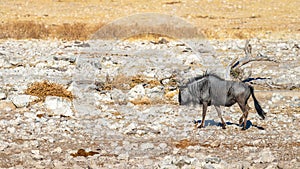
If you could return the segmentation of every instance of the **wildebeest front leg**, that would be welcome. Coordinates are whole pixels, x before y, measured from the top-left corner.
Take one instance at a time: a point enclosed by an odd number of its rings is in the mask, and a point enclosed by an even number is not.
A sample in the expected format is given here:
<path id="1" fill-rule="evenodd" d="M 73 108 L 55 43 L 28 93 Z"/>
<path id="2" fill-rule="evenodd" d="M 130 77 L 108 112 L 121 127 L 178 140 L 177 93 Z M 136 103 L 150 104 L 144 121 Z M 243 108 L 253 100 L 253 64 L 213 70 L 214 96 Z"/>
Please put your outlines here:
<path id="1" fill-rule="evenodd" d="M 203 103 L 203 107 L 202 118 L 201 124 L 198 126 L 196 127 L 201 128 L 204 126 L 204 125 L 206 113 L 208 105 L 207 103 Z"/>
<path id="2" fill-rule="evenodd" d="M 222 128 L 225 129 L 226 129 L 226 124 L 222 117 L 222 111 L 220 106 L 215 106 L 215 108 L 217 111 L 218 115 L 221 120 L 222 124 Z"/>

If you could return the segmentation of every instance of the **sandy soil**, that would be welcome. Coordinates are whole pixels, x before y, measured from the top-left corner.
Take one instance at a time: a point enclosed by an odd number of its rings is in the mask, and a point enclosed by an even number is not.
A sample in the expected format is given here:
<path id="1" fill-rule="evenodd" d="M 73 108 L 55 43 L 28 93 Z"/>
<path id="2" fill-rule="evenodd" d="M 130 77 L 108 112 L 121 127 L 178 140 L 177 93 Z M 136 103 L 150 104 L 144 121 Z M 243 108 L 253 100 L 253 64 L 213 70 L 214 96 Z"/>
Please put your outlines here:
<path id="1" fill-rule="evenodd" d="M 30 0 L 26 1 L 20 0 L 2 0 L 0 3 L 0 13 L 2 25 L 10 22 L 33 21 L 39 23 L 45 24 L 46 26 L 61 25 L 65 23 L 84 23 L 93 28 L 88 30 L 91 35 L 98 26 L 114 21 L 119 18 L 140 13 L 151 12 L 166 14 L 181 17 L 196 26 L 204 32 L 208 38 L 222 39 L 227 38 L 249 38 L 253 37 L 282 39 L 296 38 L 300 38 L 300 1 L 283 1 L 279 0 L 267 1 L 254 0 L 256 1 L 238 0 L 216 0 L 194 1 L 166 0 L 162 1 L 156 0 L 150 2 L 148 1 L 131 0 L 127 1 L 117 1 L 113 0 L 109 1 L 91 0 Z"/>

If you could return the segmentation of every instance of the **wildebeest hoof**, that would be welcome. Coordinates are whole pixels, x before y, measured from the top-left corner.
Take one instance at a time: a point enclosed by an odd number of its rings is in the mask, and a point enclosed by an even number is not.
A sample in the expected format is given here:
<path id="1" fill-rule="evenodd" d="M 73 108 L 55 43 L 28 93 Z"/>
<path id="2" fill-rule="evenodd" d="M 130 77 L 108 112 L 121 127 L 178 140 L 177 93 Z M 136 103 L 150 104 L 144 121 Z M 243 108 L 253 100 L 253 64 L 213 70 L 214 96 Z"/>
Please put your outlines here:
<path id="1" fill-rule="evenodd" d="M 245 131 L 247 129 L 244 127 L 243 126 L 242 131 Z"/>
<path id="2" fill-rule="evenodd" d="M 226 126 L 222 126 L 222 129 L 226 129 Z"/>
<path id="3" fill-rule="evenodd" d="M 203 125 L 201 124 L 196 126 L 198 127 L 196 128 L 203 128 Z"/>
<path id="4" fill-rule="evenodd" d="M 240 125 L 238 126 L 243 127 L 244 123 L 243 121 L 238 124 Z"/>

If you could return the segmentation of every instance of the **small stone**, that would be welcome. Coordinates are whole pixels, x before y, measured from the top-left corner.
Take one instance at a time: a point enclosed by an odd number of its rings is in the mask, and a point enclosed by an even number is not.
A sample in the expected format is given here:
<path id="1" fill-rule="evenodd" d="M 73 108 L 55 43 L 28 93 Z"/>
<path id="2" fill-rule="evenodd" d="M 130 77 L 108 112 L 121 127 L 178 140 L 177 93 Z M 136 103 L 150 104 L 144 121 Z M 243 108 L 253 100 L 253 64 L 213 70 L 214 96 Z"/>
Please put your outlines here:
<path id="1" fill-rule="evenodd" d="M 178 148 L 174 148 L 172 152 L 174 155 L 179 153 L 180 149 Z"/>
<path id="2" fill-rule="evenodd" d="M 68 116 L 73 116 L 73 112 L 71 108 L 72 108 L 72 103 L 67 99 L 61 97 L 53 96 L 47 96 L 45 100 L 45 103 L 46 107 L 54 113 L 54 115 L 59 115 Z"/>
<path id="3" fill-rule="evenodd" d="M 127 152 L 125 153 L 119 154 L 117 158 L 119 160 L 126 160 L 126 162 L 129 158 L 129 153 Z"/>
<path id="4" fill-rule="evenodd" d="M 140 146 L 140 147 L 142 151 L 154 149 L 154 144 L 152 143 L 142 143 Z"/>
<path id="5" fill-rule="evenodd" d="M 51 143 L 54 143 L 55 141 L 55 139 L 53 138 L 48 138 L 50 139 L 46 139 Z"/>
<path id="6" fill-rule="evenodd" d="M 159 146 L 162 150 L 163 149 L 167 148 L 168 145 L 165 143 L 160 143 Z"/>
<path id="7" fill-rule="evenodd" d="M 100 103 L 101 105 L 101 102 L 109 103 L 113 103 L 112 97 L 110 93 L 106 92 L 104 93 L 100 93 L 102 94 L 95 93 L 95 96 Z"/>
<path id="8" fill-rule="evenodd" d="M 149 159 L 145 159 L 143 162 L 143 165 L 148 166 L 152 166 L 153 164 L 153 160 Z"/>
<path id="9" fill-rule="evenodd" d="M 36 141 L 31 141 L 30 144 L 32 147 L 39 147 L 40 146 L 39 142 L 35 140 Z"/>
<path id="10" fill-rule="evenodd" d="M 6 59 L 2 58 L 0 58 L 0 68 L 3 67 L 6 63 L 7 62 Z M 2 53 L 1 54 L 2 56 Z"/>
<path id="11" fill-rule="evenodd" d="M 134 145 L 130 144 L 131 143 L 127 141 L 123 141 L 123 147 L 127 152 L 132 150 L 133 146 Z"/>
<path id="12" fill-rule="evenodd" d="M 21 59 L 17 58 L 11 58 L 13 59 L 9 60 L 9 63 L 14 66 L 22 66 L 23 64 Z"/>
<path id="13" fill-rule="evenodd" d="M 213 141 L 210 145 L 210 146 L 216 148 L 214 147 L 219 147 L 221 143 L 219 140 L 217 140 Z"/>
<path id="14" fill-rule="evenodd" d="M 38 154 L 39 155 L 34 155 L 36 154 L 32 155 L 33 159 L 36 160 L 43 160 L 45 158 L 43 156 Z"/>
<path id="15" fill-rule="evenodd" d="M 277 45 L 278 49 L 283 50 L 288 50 L 288 44 L 286 43 L 280 43 L 278 44 Z"/>
<path id="16" fill-rule="evenodd" d="M 163 85 L 165 85 L 169 83 L 170 81 L 170 79 L 164 79 L 161 81 Z"/>
<path id="17" fill-rule="evenodd" d="M 161 86 L 156 86 L 152 88 L 146 88 L 146 94 L 149 98 L 154 99 L 161 99 L 163 97 L 164 93 L 163 87 Z"/>
<path id="18" fill-rule="evenodd" d="M 274 162 L 269 164 L 268 165 L 266 168 L 263 169 L 272 169 L 277 168 L 278 164 Z"/>
<path id="19" fill-rule="evenodd" d="M 245 161 L 243 162 L 242 163 L 242 168 L 250 168 L 251 164 L 249 163 L 251 162 Z"/>
<path id="20" fill-rule="evenodd" d="M 272 153 L 269 148 L 266 148 L 262 150 L 258 155 L 259 158 L 256 160 L 253 161 L 256 163 L 269 163 L 274 161 L 275 159 L 274 155 Z"/>
<path id="21" fill-rule="evenodd" d="M 281 95 L 277 93 L 273 93 L 271 100 L 273 103 L 276 102 L 277 102 L 283 99 L 284 97 Z"/>
<path id="22" fill-rule="evenodd" d="M 53 160 L 53 164 L 55 168 L 64 168 L 64 163 L 61 161 L 57 160 Z"/>
<path id="23" fill-rule="evenodd" d="M 77 164 L 75 164 L 70 168 L 77 169 L 84 169 L 84 168 Z M 82 159 L 83 162 L 85 159 L 84 157 L 80 157 L 82 158 L 78 157 L 74 159 L 77 159 L 75 160 Z"/>
<path id="24" fill-rule="evenodd" d="M 174 90 L 174 91 L 165 92 L 167 93 L 164 95 L 167 99 L 177 101 L 178 99 L 178 91 Z"/>
<path id="25" fill-rule="evenodd" d="M 41 160 L 44 158 L 41 154 L 40 156 L 40 151 L 38 150 L 31 150 L 32 156 L 34 160 Z"/>
<path id="26" fill-rule="evenodd" d="M 5 93 L 0 93 L 0 100 L 3 100 L 7 98 L 5 97 L 7 97 Z"/>
<path id="27" fill-rule="evenodd" d="M 33 154 L 37 154 L 38 155 L 40 153 L 39 150 L 31 150 L 32 155 Z"/>
<path id="28" fill-rule="evenodd" d="M 12 97 L 12 99 L 11 99 L 14 104 L 17 108 L 27 107 L 31 101 L 32 102 L 38 100 L 39 98 L 35 96 L 27 95 L 23 94 L 21 95 L 17 95 Z"/>
<path id="29" fill-rule="evenodd" d="M 55 148 L 52 152 L 57 153 L 61 153 L 62 151 L 61 147 L 59 147 Z"/>
<path id="30" fill-rule="evenodd" d="M 8 112 L 6 111 L 11 111 L 16 109 L 16 107 L 13 103 L 12 101 L 8 100 L 0 100 L 0 112 L 4 111 Z"/>
<path id="31" fill-rule="evenodd" d="M 123 103 L 125 102 L 127 98 L 126 94 L 123 93 L 122 90 L 117 89 L 113 89 L 111 92 L 111 97 L 113 101 L 114 99 L 114 101 L 119 103 Z"/>
<path id="32" fill-rule="evenodd" d="M 7 127 L 7 131 L 12 134 L 15 133 L 16 129 L 13 127 Z"/>
<path id="33" fill-rule="evenodd" d="M 200 159 L 205 159 L 206 155 L 202 153 L 198 152 L 196 152 L 194 156 L 195 158 Z"/>
<path id="34" fill-rule="evenodd" d="M 137 126 L 139 126 L 135 123 L 133 122 L 131 123 L 127 126 L 125 132 L 124 130 L 124 134 L 135 134 L 137 130 Z"/>
<path id="35" fill-rule="evenodd" d="M 24 118 L 25 117 L 32 119 L 35 119 L 37 117 L 36 114 L 29 112 L 25 112 L 24 114 Z"/>
<path id="36" fill-rule="evenodd" d="M 5 149 L 9 147 L 9 145 L 7 143 L 3 142 L 0 144 L 0 151 L 4 151 Z"/>
<path id="37" fill-rule="evenodd" d="M 215 164 L 219 164 L 221 161 L 222 160 L 218 157 L 209 157 L 205 159 L 205 162 L 208 163 Z"/>
<path id="38" fill-rule="evenodd" d="M 215 167 L 210 164 L 204 164 L 203 167 L 203 169 L 215 169 Z"/>
<path id="39" fill-rule="evenodd" d="M 8 68 L 12 66 L 7 60 L 8 59 L 0 58 L 0 68 Z"/>
<path id="40" fill-rule="evenodd" d="M 300 101 L 299 97 L 297 96 L 293 96 L 291 100 L 294 102 Z"/>
<path id="41" fill-rule="evenodd" d="M 54 56 L 53 59 L 57 61 L 67 61 L 71 63 L 75 63 L 76 59 L 76 57 L 74 56 L 62 55 L 58 55 L 60 56 Z"/>
<path id="42" fill-rule="evenodd" d="M 191 159 L 184 157 L 179 157 L 181 158 L 177 161 L 173 163 L 180 168 L 184 167 L 185 166 L 191 165 L 192 161 L 191 163 Z"/>
<path id="43" fill-rule="evenodd" d="M 143 85 L 137 85 L 134 87 L 129 91 L 127 96 L 129 101 L 135 101 L 135 100 L 143 98 L 145 95 L 145 87 L 144 89 Z"/>

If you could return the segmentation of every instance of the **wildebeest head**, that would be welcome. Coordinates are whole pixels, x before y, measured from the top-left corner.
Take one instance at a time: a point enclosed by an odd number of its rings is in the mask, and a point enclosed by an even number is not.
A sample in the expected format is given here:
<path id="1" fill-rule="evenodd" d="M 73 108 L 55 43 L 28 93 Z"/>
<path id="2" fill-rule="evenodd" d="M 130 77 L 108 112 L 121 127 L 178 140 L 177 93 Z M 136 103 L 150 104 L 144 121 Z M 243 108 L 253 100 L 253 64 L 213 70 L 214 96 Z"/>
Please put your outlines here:
<path id="1" fill-rule="evenodd" d="M 189 92 L 188 88 L 186 87 L 179 87 L 179 92 L 178 99 L 179 105 L 184 105 L 188 104 L 192 102 L 192 97 L 190 93 Z"/>

